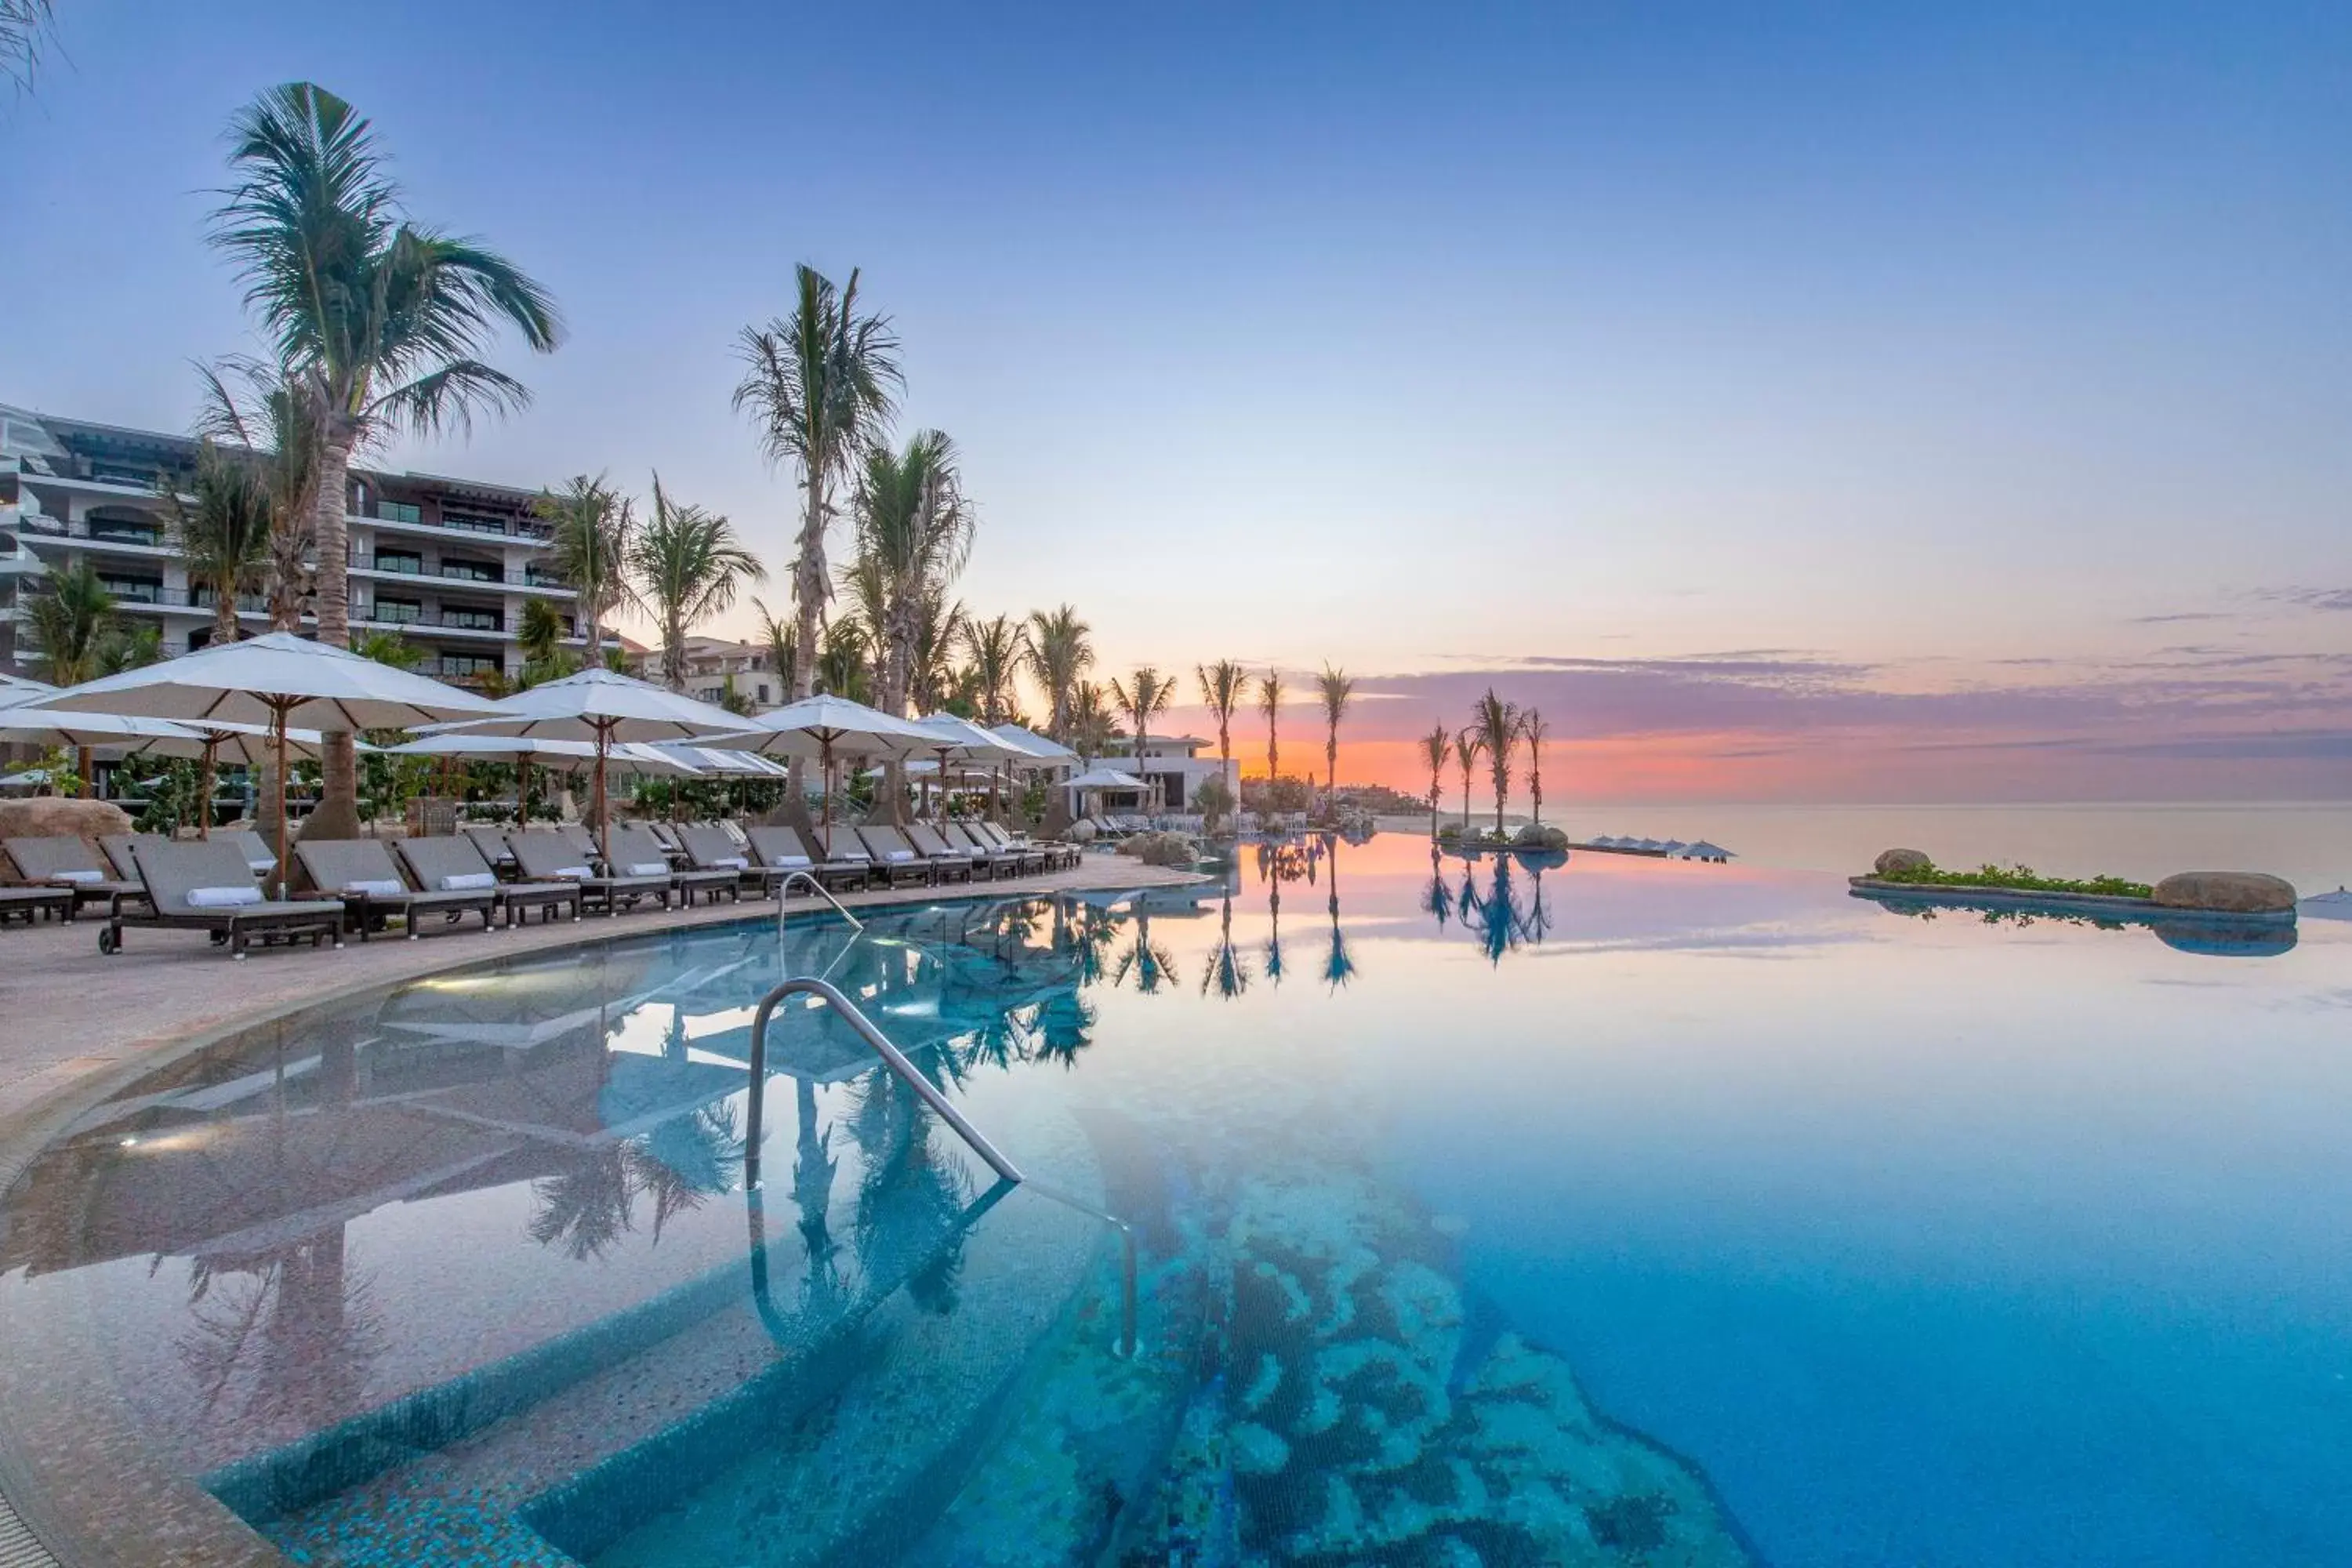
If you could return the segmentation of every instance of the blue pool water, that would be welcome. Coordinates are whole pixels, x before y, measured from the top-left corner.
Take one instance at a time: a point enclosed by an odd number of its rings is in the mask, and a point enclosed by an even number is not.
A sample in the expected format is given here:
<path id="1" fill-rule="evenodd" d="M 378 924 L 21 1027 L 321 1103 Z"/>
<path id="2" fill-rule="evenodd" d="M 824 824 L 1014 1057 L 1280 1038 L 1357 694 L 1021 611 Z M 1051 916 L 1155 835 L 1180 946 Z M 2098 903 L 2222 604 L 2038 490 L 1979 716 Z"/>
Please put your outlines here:
<path id="1" fill-rule="evenodd" d="M 1550 868 L 1433 858 L 1419 841 L 1244 853 L 1224 881 L 1122 898 L 958 901 L 846 931 L 809 916 L 483 968 L 320 1008 L 207 1049 L 93 1108 L 39 1158 L 0 1207 L 0 1321 L 58 1370 L 5 1388 L 12 1423 L 50 1390 L 79 1432 L 100 1387 L 144 1450 L 306 1562 L 1123 1563 L 2339 1564 L 2352 1561 L 2351 922 L 2306 919 L 2294 940 L 1880 909 L 1823 876 L 1583 857 Z M 1033 1179 L 1006 1189 L 824 1014 L 787 1007 L 765 1100 L 761 1191 L 743 1186 L 749 1007 L 782 974 L 820 970 L 844 985 Z M 1087 1206 L 1128 1217 L 1139 1236 L 1139 1351 L 1121 1355 L 1118 1237 Z"/>

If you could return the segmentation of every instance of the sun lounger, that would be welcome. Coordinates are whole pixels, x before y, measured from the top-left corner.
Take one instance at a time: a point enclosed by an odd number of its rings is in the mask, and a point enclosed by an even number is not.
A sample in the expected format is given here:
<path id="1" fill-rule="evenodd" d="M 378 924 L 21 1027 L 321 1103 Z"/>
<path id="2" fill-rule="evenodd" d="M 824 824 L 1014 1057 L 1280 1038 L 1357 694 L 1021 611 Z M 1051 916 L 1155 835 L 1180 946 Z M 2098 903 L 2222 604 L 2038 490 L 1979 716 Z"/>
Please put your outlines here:
<path id="1" fill-rule="evenodd" d="M 417 837 L 396 840 L 394 848 L 416 886 L 432 890 L 476 889 L 485 886 L 481 879 L 489 878 L 488 890 L 510 928 L 533 907 L 541 910 L 544 921 L 568 908 L 572 920 L 581 918 L 583 893 L 577 885 L 563 881 L 500 881 L 472 839 L 466 837 Z"/>
<path id="2" fill-rule="evenodd" d="M 935 880 L 972 880 L 976 868 L 976 859 L 968 848 L 953 846 L 931 825 L 917 822 L 905 828 L 902 837 L 930 867 Z"/>
<path id="3" fill-rule="evenodd" d="M 26 886 L 0 886 L 0 926 L 21 915 L 28 926 L 40 920 L 53 917 L 70 921 L 77 908 L 77 891 L 71 887 Z"/>
<path id="4" fill-rule="evenodd" d="M 601 908 L 609 916 L 617 914 L 623 904 L 632 908 L 645 898 L 657 898 L 667 910 L 676 887 L 666 868 L 660 876 L 597 876 L 589 866 L 587 856 L 557 833 L 526 832 L 512 835 L 508 840 L 522 877 L 534 881 L 562 880 L 577 886 L 585 905 Z"/>
<path id="5" fill-rule="evenodd" d="M 163 834 L 103 834 L 100 839 L 100 846 L 117 879 L 127 881 L 138 881 L 142 875 L 138 858 L 140 851 L 151 846 L 170 841 Z M 248 868 L 248 875 L 258 879 Z"/>
<path id="6" fill-rule="evenodd" d="M 647 821 L 641 825 L 661 847 L 666 854 L 676 863 L 687 862 L 689 858 L 677 826 L 670 823 Z"/>
<path id="7" fill-rule="evenodd" d="M 494 871 L 503 875 L 511 875 L 515 869 L 515 861 L 508 842 L 505 829 L 495 824 L 467 824 L 460 827 L 460 833 Z"/>
<path id="8" fill-rule="evenodd" d="M 698 872 L 732 871 L 740 888 L 748 888 L 767 898 L 790 873 L 791 868 L 766 867 L 753 862 L 750 850 L 714 826 L 684 826 L 677 833 L 690 867 Z"/>
<path id="9" fill-rule="evenodd" d="M 236 846 L 244 857 L 249 868 L 257 879 L 265 879 L 275 871 L 276 855 L 257 831 L 241 829 L 212 835 L 216 839 L 226 839 Z"/>
<path id="10" fill-rule="evenodd" d="M 417 940 L 428 918 L 437 915 L 453 923 L 470 911 L 479 913 L 484 931 L 491 928 L 497 898 L 491 888 L 422 890 L 411 888 L 383 840 L 367 839 L 304 841 L 295 847 L 300 867 L 322 896 L 341 899 L 352 915 L 362 942 L 392 917 L 403 918 L 409 940 Z"/>
<path id="11" fill-rule="evenodd" d="M 592 866 L 600 865 L 605 858 L 593 834 L 586 826 L 580 824 L 559 824 L 548 831 L 569 845 L 573 849 L 588 856 Z"/>
<path id="12" fill-rule="evenodd" d="M 125 917 L 123 900 L 115 900 L 99 939 L 101 953 L 120 952 L 125 924 L 206 931 L 236 959 L 244 959 L 249 942 L 310 936 L 314 947 L 323 939 L 339 947 L 345 907 L 341 900 L 273 900 L 263 898 L 238 848 L 226 841 L 159 842 L 138 849 L 137 865 L 152 912 L 145 917 Z"/>
<path id="13" fill-rule="evenodd" d="M 121 895 L 144 902 L 144 887 L 134 877 L 127 880 L 118 876 L 109 862 L 84 839 L 74 835 L 10 837 L 2 846 L 23 880 L 66 891 L 74 910 L 89 903 L 110 903 Z"/>
<path id="14" fill-rule="evenodd" d="M 983 870 L 991 880 L 1018 875 L 1024 868 L 1024 858 L 1019 851 L 1002 848 L 977 833 L 972 824 L 950 822 L 941 826 L 940 831 L 951 846 L 971 856 L 976 869 Z"/>
<path id="15" fill-rule="evenodd" d="M 854 830 L 888 887 L 896 888 L 905 881 L 926 886 L 933 880 L 933 868 L 896 829 L 885 826 L 860 826 Z"/>
<path id="16" fill-rule="evenodd" d="M 731 899 L 740 899 L 741 882 L 739 868 L 704 869 L 674 868 L 656 837 L 643 824 L 615 825 L 611 831 L 611 862 L 614 873 L 635 876 L 667 875 L 686 907 L 691 907 L 698 893 L 709 900 L 723 892 Z"/>
<path id="17" fill-rule="evenodd" d="M 1066 862 L 1075 865 L 1077 853 L 1075 846 L 1038 843 L 1016 837 L 1002 826 L 991 822 L 980 821 L 967 826 L 976 839 L 1002 852 L 1018 855 L 1024 872 L 1058 869 Z"/>
<path id="18" fill-rule="evenodd" d="M 871 860 L 861 853 L 855 857 L 840 855 L 828 858 L 819 858 L 793 828 L 763 826 L 748 828 L 751 857 L 760 868 L 775 871 L 781 879 L 794 871 L 804 871 L 828 890 L 844 888 L 854 890 L 866 887 L 872 869 Z"/>

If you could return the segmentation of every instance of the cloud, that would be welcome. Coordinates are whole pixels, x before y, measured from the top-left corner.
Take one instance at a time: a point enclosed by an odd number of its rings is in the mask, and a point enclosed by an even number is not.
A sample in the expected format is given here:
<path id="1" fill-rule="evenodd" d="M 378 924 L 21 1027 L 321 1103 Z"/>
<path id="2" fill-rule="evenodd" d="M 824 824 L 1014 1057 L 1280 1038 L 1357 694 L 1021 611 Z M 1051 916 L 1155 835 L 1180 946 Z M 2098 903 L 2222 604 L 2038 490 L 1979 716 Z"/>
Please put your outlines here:
<path id="1" fill-rule="evenodd" d="M 2352 588 L 2325 588 L 2310 586 L 2291 586 L 2256 591 L 2255 597 L 2268 601 L 2288 604 L 2306 609 L 2327 612 L 2352 612 Z"/>

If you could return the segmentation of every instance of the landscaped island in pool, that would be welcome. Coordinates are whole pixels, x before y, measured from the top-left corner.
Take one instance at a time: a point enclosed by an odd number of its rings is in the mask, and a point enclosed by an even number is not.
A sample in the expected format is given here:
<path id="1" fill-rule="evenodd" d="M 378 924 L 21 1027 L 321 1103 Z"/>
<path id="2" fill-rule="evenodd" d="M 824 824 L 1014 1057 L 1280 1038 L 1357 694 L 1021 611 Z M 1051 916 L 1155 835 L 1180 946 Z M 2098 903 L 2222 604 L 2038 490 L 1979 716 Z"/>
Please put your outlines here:
<path id="1" fill-rule="evenodd" d="M 1433 860 L 1423 841 L 1246 847 L 1228 883 L 1127 894 L 946 902 L 850 931 L 831 920 L 762 921 L 464 969 L 279 1019 L 173 1060 L 58 1129 L 0 1204 L 0 1480 L 53 1535 L 168 1542 L 187 1559 L 264 1542 L 304 1563 L 2224 1563 L 2352 1561 L 2352 1522 L 2335 1480 L 2352 1447 L 2338 1352 L 2352 1327 L 2352 1247 L 2321 1194 L 2345 1191 L 2352 932 L 2326 929 L 2258 963 L 2218 963 L 2131 931 L 1895 919 L 1826 878 L 1612 858 Z M 758 1189 L 744 1186 L 748 1026 L 761 994 L 801 972 L 837 983 L 1029 1179 L 1004 1184 L 830 1013 L 790 1004 L 778 1015 Z M 1139 1348 L 1124 1355 L 1118 1237 L 1088 1206 L 1128 1219 L 1139 1241 Z"/>

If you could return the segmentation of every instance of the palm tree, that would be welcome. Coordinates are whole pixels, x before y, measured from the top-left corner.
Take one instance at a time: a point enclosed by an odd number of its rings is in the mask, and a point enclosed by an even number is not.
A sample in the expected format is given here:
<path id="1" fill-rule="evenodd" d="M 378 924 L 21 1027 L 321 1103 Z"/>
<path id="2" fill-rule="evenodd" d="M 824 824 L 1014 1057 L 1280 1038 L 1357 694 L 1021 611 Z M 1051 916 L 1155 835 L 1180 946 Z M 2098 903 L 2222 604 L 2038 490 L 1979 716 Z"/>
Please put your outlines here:
<path id="1" fill-rule="evenodd" d="M 954 684 L 952 662 L 954 649 L 961 642 L 968 617 L 961 600 L 948 600 L 943 591 L 936 587 L 919 598 L 913 610 L 914 632 L 908 662 L 907 699 L 919 712 L 936 712 L 945 708 Z"/>
<path id="2" fill-rule="evenodd" d="M 856 622 L 845 619 L 835 622 L 828 627 L 811 673 L 816 689 L 855 701 L 867 701 L 873 695 L 866 637 Z"/>
<path id="3" fill-rule="evenodd" d="M 534 595 L 524 602 L 517 630 L 517 645 L 525 657 L 525 675 L 534 683 L 558 679 L 572 672 L 562 644 L 566 632 L 563 617 L 551 600 Z"/>
<path id="4" fill-rule="evenodd" d="M 476 412 L 510 410 L 529 401 L 525 386 L 477 357 L 500 321 L 513 326 L 534 351 L 552 351 L 562 334 L 552 303 L 541 287 L 503 257 L 475 243 L 412 225 L 400 216 L 397 188 L 383 175 L 369 122 L 340 98 L 310 83 L 294 82 L 267 90 L 232 121 L 230 163 L 240 179 L 216 214 L 213 242 L 237 260 L 247 294 L 299 397 L 315 419 L 318 444 L 312 535 L 317 560 L 314 601 L 320 639 L 341 647 L 350 632 L 345 518 L 352 452 L 399 429 L 426 434 L 469 426 Z M 322 799 L 303 831 L 330 838 L 354 837 L 358 826 L 352 736 L 334 730 L 322 743 Z"/>
<path id="5" fill-rule="evenodd" d="M 797 680 L 799 661 L 796 626 L 775 616 L 759 597 L 753 596 L 751 603 L 760 621 L 760 637 L 770 663 L 778 676 L 781 693 L 788 699 Z"/>
<path id="6" fill-rule="evenodd" d="M 311 540 L 320 447 L 317 416 L 278 366 L 241 356 L 198 367 L 205 390 L 195 429 L 200 437 L 241 449 L 260 470 L 270 504 L 269 570 L 267 584 L 271 630 L 298 631 L 310 594 Z M 242 392 L 231 387 L 231 380 L 243 383 Z"/>
<path id="7" fill-rule="evenodd" d="M 229 455 L 212 440 L 202 440 L 188 489 L 193 500 L 184 500 L 174 479 L 159 481 L 173 543 L 184 558 L 190 582 L 215 594 L 214 642 L 225 644 L 237 640 L 237 600 L 266 586 L 270 570 L 273 516 L 269 494 L 260 470 L 252 463 Z"/>
<path id="8" fill-rule="evenodd" d="M 95 675 L 104 677 L 157 663 L 163 657 L 162 626 L 153 621 L 128 622 L 119 617 L 98 647 Z"/>
<path id="9" fill-rule="evenodd" d="M 914 434 L 900 453 L 877 445 L 866 454 L 855 499 L 856 574 L 870 586 L 884 660 L 881 686 L 885 710 L 904 717 L 924 623 L 942 615 L 944 594 L 967 562 L 976 531 L 976 515 L 961 493 L 954 444 L 944 433 L 930 428 Z"/>
<path id="10" fill-rule="evenodd" d="M 49 680 L 59 686 L 75 686 L 99 675 L 105 647 L 115 633 L 118 619 L 113 598 L 87 558 L 78 558 L 66 567 L 47 573 L 44 588 L 26 595 L 22 610 Z M 94 791 L 89 748 L 79 748 L 77 766 L 81 798 L 89 798 Z"/>
<path id="11" fill-rule="evenodd" d="M 1066 728 L 1067 732 L 1064 742 L 1077 753 L 1082 763 L 1089 766 L 1108 750 L 1108 743 L 1118 732 L 1108 693 L 1097 682 L 1081 681 L 1076 686 Z"/>
<path id="12" fill-rule="evenodd" d="M 835 513 L 834 492 L 884 435 L 904 381 L 887 317 L 858 310 L 859 274 L 855 268 L 842 289 L 803 263 L 795 268 L 796 300 L 792 315 L 741 331 L 738 350 L 747 368 L 732 396 L 737 410 L 750 409 L 760 425 L 761 445 L 771 462 L 797 466 L 803 492 L 803 516 L 791 570 L 798 647 L 818 647 L 820 614 L 833 589 L 825 554 L 825 537 Z M 796 671 L 793 699 L 808 696 L 815 671 Z"/>
<path id="13" fill-rule="evenodd" d="M 1260 680 L 1258 706 L 1265 717 L 1267 725 L 1267 773 L 1269 786 L 1279 778 L 1277 723 L 1278 710 L 1284 696 L 1284 684 L 1277 669 L 1269 668 L 1267 674 Z"/>
<path id="14" fill-rule="evenodd" d="M 631 500 L 618 495 L 601 476 L 593 478 L 575 475 L 560 492 L 542 491 L 533 503 L 534 515 L 550 524 L 549 547 L 556 571 L 576 592 L 582 632 L 590 661 L 601 660 L 604 619 L 628 599 L 627 570 L 635 525 Z"/>
<path id="15" fill-rule="evenodd" d="M 632 543 L 629 563 L 638 598 L 648 606 L 663 628 L 662 672 L 672 691 L 684 690 L 686 669 L 685 640 L 693 625 L 730 609 L 740 584 L 765 580 L 764 567 L 739 541 L 728 519 L 698 506 L 672 500 L 655 475 L 653 512 Z"/>
<path id="16" fill-rule="evenodd" d="M 1520 732 L 1520 717 L 1516 706 L 1500 699 L 1491 687 L 1475 707 L 1472 728 L 1488 759 L 1496 796 L 1496 830 L 1498 837 L 1502 834 L 1505 807 L 1512 775 L 1512 758 Z"/>
<path id="17" fill-rule="evenodd" d="M 30 88 L 54 24 L 53 0 L 0 0 L 0 74 L 20 92 Z"/>
<path id="18" fill-rule="evenodd" d="M 1443 774 L 1451 752 L 1451 735 L 1442 721 L 1423 740 L 1424 757 L 1430 771 L 1428 795 L 1431 816 L 1431 833 L 1433 840 L 1437 832 L 1437 817 L 1442 792 Z"/>
<path id="19" fill-rule="evenodd" d="M 1075 691 L 1095 661 L 1089 626 L 1079 618 L 1073 606 L 1066 603 L 1053 612 L 1036 611 L 1030 616 L 1027 642 L 1030 670 L 1048 705 L 1047 735 L 1067 745 Z"/>
<path id="20" fill-rule="evenodd" d="M 1519 729 L 1528 746 L 1530 762 L 1529 785 L 1533 803 L 1533 821 L 1540 825 L 1543 796 L 1540 767 L 1541 747 L 1549 731 L 1538 710 L 1529 708 L 1522 714 Z"/>
<path id="21" fill-rule="evenodd" d="M 1327 663 L 1318 679 L 1318 694 L 1327 720 L 1327 815 L 1336 812 L 1336 763 L 1339 729 L 1352 697 L 1356 681 Z"/>
<path id="22" fill-rule="evenodd" d="M 1470 791 L 1474 765 L 1482 749 L 1482 742 L 1471 729 L 1465 728 L 1454 737 L 1454 754 L 1461 773 L 1463 791 L 1463 825 L 1465 835 L 1469 829 Z"/>
<path id="23" fill-rule="evenodd" d="M 982 723 L 991 727 L 1009 721 L 1015 702 L 1014 679 L 1029 647 L 1023 623 L 1005 614 L 985 621 L 968 621 L 963 629 L 964 645 L 971 661 Z"/>
<path id="24" fill-rule="evenodd" d="M 1240 664 L 1231 660 L 1221 660 L 1211 666 L 1196 666 L 1196 676 L 1204 703 L 1216 721 L 1222 777 L 1233 773 L 1230 751 L 1230 723 L 1246 699 L 1248 678 Z"/>
<path id="25" fill-rule="evenodd" d="M 426 656 L 425 650 L 408 642 L 396 631 L 376 630 L 351 639 L 351 651 L 375 662 L 404 670 L 414 670 Z"/>
<path id="26" fill-rule="evenodd" d="M 1154 667 L 1144 666 L 1134 670 L 1130 685 L 1113 679 L 1110 692 L 1121 713 L 1132 721 L 1137 778 L 1148 781 L 1144 762 L 1150 721 L 1166 710 L 1172 700 L 1176 683 L 1160 676 Z"/>

